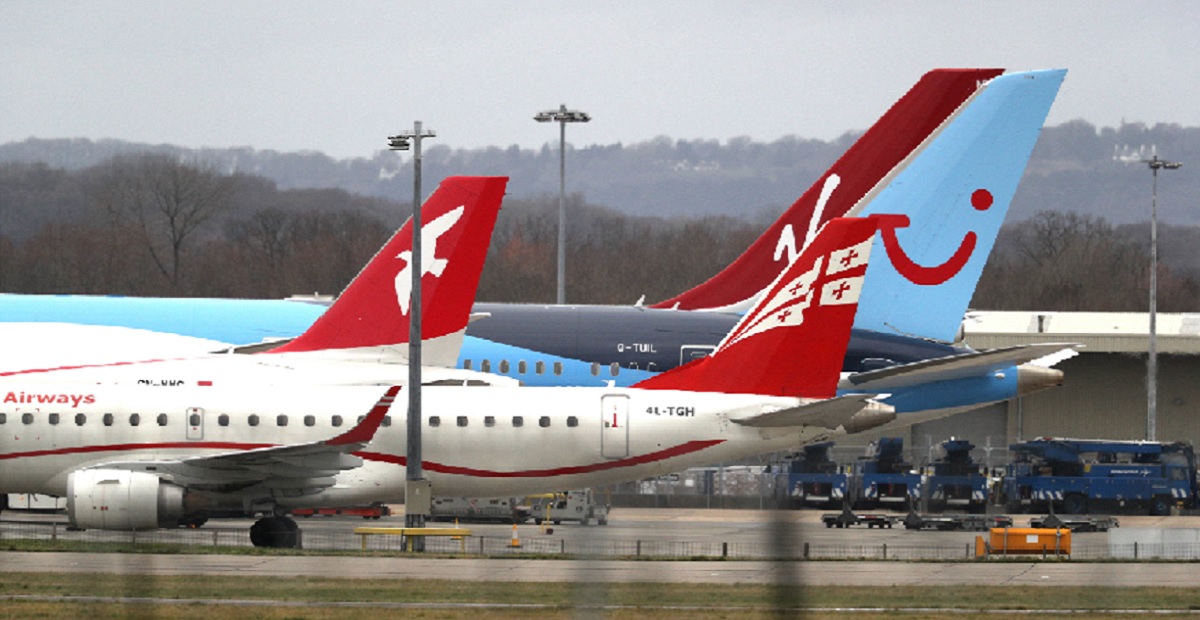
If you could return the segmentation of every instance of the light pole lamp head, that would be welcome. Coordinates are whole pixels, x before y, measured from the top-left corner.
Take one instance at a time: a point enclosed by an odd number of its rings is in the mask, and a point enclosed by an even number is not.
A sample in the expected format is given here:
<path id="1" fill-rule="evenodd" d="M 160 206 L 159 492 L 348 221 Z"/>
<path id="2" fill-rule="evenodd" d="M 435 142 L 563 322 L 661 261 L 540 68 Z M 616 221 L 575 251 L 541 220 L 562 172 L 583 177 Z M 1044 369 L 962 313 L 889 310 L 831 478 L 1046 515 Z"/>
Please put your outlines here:
<path id="1" fill-rule="evenodd" d="M 568 110 L 564 104 L 557 110 L 551 110 L 539 112 L 533 117 L 536 122 L 558 122 L 562 123 L 575 122 L 587 122 L 591 120 L 591 116 L 586 112 L 575 110 Z"/>
<path id="2" fill-rule="evenodd" d="M 1143 160 L 1148 164 L 1149 168 L 1155 171 L 1162 169 L 1173 170 L 1181 168 L 1182 164 L 1181 162 L 1175 162 L 1159 159 L 1156 154 L 1149 160 Z"/>
<path id="3" fill-rule="evenodd" d="M 410 149 L 410 142 L 408 137 L 404 135 L 388 136 L 388 145 L 390 150 L 397 151 L 404 151 Z"/>

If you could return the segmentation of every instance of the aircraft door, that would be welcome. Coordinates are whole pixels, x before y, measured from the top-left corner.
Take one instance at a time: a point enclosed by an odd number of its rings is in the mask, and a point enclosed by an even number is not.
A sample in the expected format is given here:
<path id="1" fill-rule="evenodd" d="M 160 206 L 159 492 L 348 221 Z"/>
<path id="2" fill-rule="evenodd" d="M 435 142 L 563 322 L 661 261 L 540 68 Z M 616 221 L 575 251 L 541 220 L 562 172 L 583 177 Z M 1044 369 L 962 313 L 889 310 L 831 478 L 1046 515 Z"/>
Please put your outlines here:
<path id="1" fill-rule="evenodd" d="M 608 395 L 602 397 L 602 414 L 601 451 L 603 458 L 623 458 L 628 456 L 628 423 L 629 397 L 622 395 Z"/>
<path id="2" fill-rule="evenodd" d="M 186 438 L 189 440 L 203 440 L 204 411 L 202 408 L 192 407 L 186 410 L 185 422 L 186 428 Z"/>
<path id="3" fill-rule="evenodd" d="M 715 346 L 707 345 L 682 345 L 680 348 L 680 364 L 681 366 L 698 359 L 708 356 L 715 348 Z"/>

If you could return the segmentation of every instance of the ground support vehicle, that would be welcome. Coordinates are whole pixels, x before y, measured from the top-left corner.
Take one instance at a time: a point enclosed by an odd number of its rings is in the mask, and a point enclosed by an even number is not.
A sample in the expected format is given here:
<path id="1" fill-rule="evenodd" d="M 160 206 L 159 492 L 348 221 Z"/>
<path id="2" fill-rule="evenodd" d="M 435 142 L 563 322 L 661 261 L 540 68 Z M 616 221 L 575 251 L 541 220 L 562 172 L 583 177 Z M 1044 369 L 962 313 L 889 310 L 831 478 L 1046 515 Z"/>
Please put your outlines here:
<path id="1" fill-rule="evenodd" d="M 1013 459 L 1006 469 L 1003 494 L 1008 512 L 1053 512 L 1075 515 L 1095 511 L 1161 515 L 1170 514 L 1174 508 L 1190 509 L 1196 506 L 1197 488 L 1195 455 L 1191 445 L 1183 442 L 1163 443 L 1139 441 L 1090 440 L 1044 438 L 1011 445 Z"/>
<path id="2" fill-rule="evenodd" d="M 24 510 L 38 512 L 52 512 L 66 509 L 66 502 L 64 498 L 48 495 L 21 493 L 23 494 L 9 494 L 0 498 L 4 502 L 0 509 L 15 510 Z"/>
<path id="3" fill-rule="evenodd" d="M 974 461 L 969 452 L 976 447 L 968 441 L 959 439 L 950 439 L 940 445 L 941 455 L 929 466 L 923 487 L 930 511 L 938 512 L 948 509 L 960 509 L 976 515 L 986 512 L 989 496 L 988 490 L 989 484 L 986 468 Z"/>
<path id="4" fill-rule="evenodd" d="M 514 497 L 477 498 L 457 497 L 434 497 L 430 510 L 431 521 L 487 522 L 494 522 L 520 524 L 527 522 L 531 515 L 530 507 Z"/>
<path id="5" fill-rule="evenodd" d="M 593 519 L 598 525 L 605 526 L 608 522 L 609 505 L 598 502 L 592 489 L 583 489 L 527 497 L 529 508 L 536 525 L 548 521 L 556 525 L 566 521 L 576 521 L 588 526 Z"/>
<path id="6" fill-rule="evenodd" d="M 829 452 L 835 442 L 828 441 L 805 446 L 802 452 L 795 453 L 782 465 L 787 478 L 787 493 L 792 506 L 799 507 L 812 507 L 835 508 L 841 505 L 846 495 L 848 483 L 848 475 L 829 457 Z"/>
<path id="7" fill-rule="evenodd" d="M 834 513 L 822 515 L 822 521 L 827 528 L 845 528 L 857 525 L 866 525 L 869 529 L 878 528 L 886 528 L 890 529 L 900 520 L 896 517 L 891 515 L 870 513 L 856 514 L 847 509 L 840 513 Z"/>
<path id="8" fill-rule="evenodd" d="M 921 474 L 912 470 L 912 465 L 903 459 L 903 442 L 902 438 L 884 437 L 870 444 L 866 455 L 853 464 L 851 478 L 849 486 L 851 493 L 853 507 L 857 509 L 874 509 L 880 507 L 888 507 L 901 512 L 919 499 L 921 494 Z"/>
<path id="9" fill-rule="evenodd" d="M 388 516 L 392 513 L 388 506 L 381 504 L 366 506 L 337 507 L 315 508 L 305 508 L 293 509 L 289 512 L 294 516 L 311 517 L 315 515 L 324 516 L 358 516 L 364 519 L 379 519 L 384 516 Z"/>
<path id="10" fill-rule="evenodd" d="M 914 512 L 910 512 L 903 521 L 906 529 L 915 530 L 960 531 L 986 531 L 993 528 L 1013 527 L 1013 519 L 1005 515 L 953 514 L 918 514 Z"/>
<path id="11" fill-rule="evenodd" d="M 1113 528 L 1119 527 L 1119 520 L 1114 516 L 1088 515 L 1060 517 L 1054 514 L 1050 514 L 1045 517 L 1035 517 L 1030 520 L 1030 528 L 1037 528 L 1055 529 L 1062 528 L 1069 529 L 1074 532 L 1105 532 Z"/>

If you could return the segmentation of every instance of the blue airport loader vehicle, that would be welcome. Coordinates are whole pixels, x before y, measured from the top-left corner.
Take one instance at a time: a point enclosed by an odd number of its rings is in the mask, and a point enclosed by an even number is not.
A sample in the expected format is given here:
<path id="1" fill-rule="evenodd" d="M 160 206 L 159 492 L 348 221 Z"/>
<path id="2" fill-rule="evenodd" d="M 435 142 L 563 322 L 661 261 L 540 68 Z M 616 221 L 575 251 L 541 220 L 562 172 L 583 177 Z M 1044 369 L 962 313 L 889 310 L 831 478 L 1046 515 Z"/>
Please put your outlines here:
<path id="1" fill-rule="evenodd" d="M 834 508 L 841 507 L 846 496 L 848 477 L 838 465 L 828 455 L 835 442 L 829 441 L 805 446 L 802 452 L 792 454 L 782 465 L 787 477 L 787 492 L 791 505 L 798 507 L 811 507 Z"/>
<path id="2" fill-rule="evenodd" d="M 986 512 L 989 496 L 989 480 L 986 467 L 975 462 L 969 453 L 976 447 L 967 440 L 953 438 L 940 444 L 941 455 L 931 463 L 924 484 L 924 491 L 929 501 L 929 509 L 934 512 L 941 512 L 947 509 L 963 510 L 972 514 L 981 514 Z"/>
<path id="3" fill-rule="evenodd" d="M 874 509 L 885 507 L 904 512 L 919 500 L 921 493 L 921 473 L 912 471 L 912 465 L 903 458 L 903 438 L 885 437 L 873 442 L 868 446 L 866 455 L 853 464 L 850 485 L 853 506 L 857 509 Z"/>
<path id="4" fill-rule="evenodd" d="M 1197 493 L 1195 453 L 1191 445 L 1184 442 L 1163 443 L 1140 441 L 1090 440 L 1043 438 L 1011 445 L 1013 459 L 1007 467 L 1003 490 L 1008 512 L 1042 512 L 1055 511 L 1066 514 L 1085 514 L 1091 512 L 1121 512 L 1138 514 L 1167 515 L 1173 507 L 1195 508 Z"/>

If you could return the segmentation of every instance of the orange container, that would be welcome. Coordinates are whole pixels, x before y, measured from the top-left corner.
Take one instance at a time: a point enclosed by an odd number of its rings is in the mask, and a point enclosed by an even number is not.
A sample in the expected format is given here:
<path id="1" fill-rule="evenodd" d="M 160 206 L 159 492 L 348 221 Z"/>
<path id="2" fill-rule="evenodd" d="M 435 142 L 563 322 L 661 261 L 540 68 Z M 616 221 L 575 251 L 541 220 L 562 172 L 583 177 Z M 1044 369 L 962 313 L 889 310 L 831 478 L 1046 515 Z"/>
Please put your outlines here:
<path id="1" fill-rule="evenodd" d="M 989 531 L 989 538 L 987 552 L 991 555 L 1071 555 L 1071 531 L 1067 529 L 1015 528 L 994 528 Z"/>

